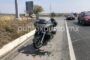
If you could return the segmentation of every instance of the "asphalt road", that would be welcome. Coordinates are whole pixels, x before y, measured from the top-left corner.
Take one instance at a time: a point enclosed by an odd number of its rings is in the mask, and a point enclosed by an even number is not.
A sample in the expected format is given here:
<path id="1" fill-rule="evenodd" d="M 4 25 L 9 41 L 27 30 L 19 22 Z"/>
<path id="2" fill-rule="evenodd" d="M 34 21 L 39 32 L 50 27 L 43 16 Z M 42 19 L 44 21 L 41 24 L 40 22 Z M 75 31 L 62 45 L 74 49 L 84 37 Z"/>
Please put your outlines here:
<path id="1" fill-rule="evenodd" d="M 58 24 L 57 33 L 53 39 L 45 46 L 44 46 L 39 50 L 34 49 L 32 45 L 32 40 L 33 38 L 29 40 L 26 44 L 21 47 L 17 49 L 18 54 L 14 56 L 11 60 L 70 60 L 69 51 L 68 44 L 67 35 L 66 37 L 66 32 L 62 30 L 61 31 L 59 27 L 65 27 L 64 18 L 62 17 L 56 17 L 58 18 L 54 18 L 57 20 Z M 46 17 L 45 19 L 47 19 Z"/>
<path id="2" fill-rule="evenodd" d="M 90 26 L 84 26 L 80 25 L 77 23 L 77 19 L 72 21 L 67 21 L 67 22 L 69 29 L 71 37 L 71 38 L 73 45 L 76 57 L 77 60 L 90 60 Z"/>
<path id="3" fill-rule="evenodd" d="M 56 19 L 58 23 L 57 30 L 57 34 L 55 36 L 47 45 L 43 47 L 38 51 L 33 48 L 32 43 L 32 39 L 34 38 L 30 38 L 30 40 L 25 44 L 21 47 L 17 49 L 18 54 L 13 57 L 14 58 L 10 60 L 70 60 L 69 52 L 68 43 L 66 31 L 63 31 L 63 27 L 65 27 L 65 22 L 64 22 L 65 20 L 64 19 L 66 18 L 62 17 L 57 17 L 59 18 L 54 18 Z M 67 22 L 67 26 L 68 24 L 69 31 L 73 46 L 76 58 L 76 60 L 90 60 L 90 31 L 89 33 L 90 29 L 90 26 L 85 26 L 79 25 L 77 22 L 77 18 L 76 20 L 68 21 Z M 49 18 L 44 18 L 47 19 Z M 61 26 L 61 30 L 60 28 Z"/>

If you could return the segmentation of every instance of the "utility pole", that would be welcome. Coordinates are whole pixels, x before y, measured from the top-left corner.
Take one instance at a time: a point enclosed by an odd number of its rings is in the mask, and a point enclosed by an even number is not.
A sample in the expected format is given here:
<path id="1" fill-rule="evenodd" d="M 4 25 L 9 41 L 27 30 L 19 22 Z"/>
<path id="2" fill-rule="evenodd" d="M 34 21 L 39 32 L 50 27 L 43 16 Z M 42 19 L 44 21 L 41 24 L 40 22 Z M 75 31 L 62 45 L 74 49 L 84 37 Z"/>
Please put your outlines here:
<path id="1" fill-rule="evenodd" d="M 50 14 L 52 11 L 52 7 L 51 0 L 50 1 L 50 5 L 49 10 L 50 8 Z"/>
<path id="2" fill-rule="evenodd" d="M 19 15 L 18 8 L 18 4 L 17 0 L 15 0 L 15 9 L 16 15 L 16 19 L 19 19 Z"/>

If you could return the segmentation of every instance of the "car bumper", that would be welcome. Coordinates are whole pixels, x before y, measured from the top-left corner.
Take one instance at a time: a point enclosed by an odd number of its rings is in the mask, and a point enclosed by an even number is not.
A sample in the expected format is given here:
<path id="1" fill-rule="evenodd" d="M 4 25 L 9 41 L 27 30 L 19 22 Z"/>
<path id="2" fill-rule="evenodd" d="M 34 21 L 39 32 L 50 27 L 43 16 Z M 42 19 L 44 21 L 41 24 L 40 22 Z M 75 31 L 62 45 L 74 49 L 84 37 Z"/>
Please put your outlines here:
<path id="1" fill-rule="evenodd" d="M 90 21 L 85 21 L 86 24 L 90 24 Z"/>
<path id="2" fill-rule="evenodd" d="M 68 17 L 65 19 L 70 20 L 76 19 L 73 17 Z"/>
<path id="3" fill-rule="evenodd" d="M 90 20 L 82 20 L 86 23 L 84 24 L 90 24 Z"/>

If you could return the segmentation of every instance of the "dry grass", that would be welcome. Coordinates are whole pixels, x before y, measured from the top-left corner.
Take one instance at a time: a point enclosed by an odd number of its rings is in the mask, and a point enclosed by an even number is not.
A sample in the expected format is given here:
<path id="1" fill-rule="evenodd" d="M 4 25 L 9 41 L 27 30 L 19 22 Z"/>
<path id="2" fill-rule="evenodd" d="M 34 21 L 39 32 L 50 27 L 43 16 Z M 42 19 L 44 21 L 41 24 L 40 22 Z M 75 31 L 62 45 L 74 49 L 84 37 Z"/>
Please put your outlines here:
<path id="1" fill-rule="evenodd" d="M 1 47 L 6 44 L 19 37 L 29 31 L 25 31 L 17 32 L 19 26 L 23 27 L 28 25 L 29 26 L 33 25 L 31 21 L 32 20 L 28 20 L 27 17 L 22 17 L 23 20 L 18 21 L 14 19 L 16 18 L 13 16 L 0 16 L 0 47 Z M 31 30 L 32 30 L 32 29 L 31 28 Z"/>
<path id="2" fill-rule="evenodd" d="M 15 18 L 14 16 L 0 16 L 0 27 L 3 27 L 9 25 L 7 24 L 11 24 L 12 21 L 16 19 Z"/>

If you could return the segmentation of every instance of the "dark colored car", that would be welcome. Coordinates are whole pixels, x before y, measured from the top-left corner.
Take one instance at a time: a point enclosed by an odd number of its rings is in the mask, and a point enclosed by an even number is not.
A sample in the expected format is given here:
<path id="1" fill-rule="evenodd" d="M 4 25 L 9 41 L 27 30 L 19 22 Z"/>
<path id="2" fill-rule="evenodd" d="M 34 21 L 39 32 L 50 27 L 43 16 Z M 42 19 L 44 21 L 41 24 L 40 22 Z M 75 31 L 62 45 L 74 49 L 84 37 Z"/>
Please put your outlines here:
<path id="1" fill-rule="evenodd" d="M 72 14 L 70 14 L 66 16 L 66 20 L 75 20 L 75 16 Z"/>
<path id="2" fill-rule="evenodd" d="M 88 24 L 90 24 L 90 12 L 81 12 L 78 17 L 78 23 L 83 25 Z"/>

